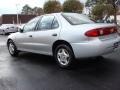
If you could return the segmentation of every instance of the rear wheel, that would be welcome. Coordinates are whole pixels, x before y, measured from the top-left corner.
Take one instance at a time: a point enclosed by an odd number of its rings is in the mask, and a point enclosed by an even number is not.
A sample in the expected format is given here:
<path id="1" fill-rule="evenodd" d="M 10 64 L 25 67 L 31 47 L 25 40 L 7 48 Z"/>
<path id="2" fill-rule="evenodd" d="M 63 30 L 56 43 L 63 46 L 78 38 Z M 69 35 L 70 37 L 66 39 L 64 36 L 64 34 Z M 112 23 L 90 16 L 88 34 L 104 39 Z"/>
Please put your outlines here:
<path id="1" fill-rule="evenodd" d="M 54 55 L 55 59 L 60 67 L 63 68 L 68 68 L 72 66 L 74 60 L 74 56 L 73 52 L 69 46 L 63 44 L 58 46 L 57 46 L 55 50 Z"/>
<path id="2" fill-rule="evenodd" d="M 8 46 L 7 44 L 9 52 L 11 56 L 18 56 L 19 51 L 18 51 L 16 46 L 12 40 L 9 40 L 8 42 Z"/>

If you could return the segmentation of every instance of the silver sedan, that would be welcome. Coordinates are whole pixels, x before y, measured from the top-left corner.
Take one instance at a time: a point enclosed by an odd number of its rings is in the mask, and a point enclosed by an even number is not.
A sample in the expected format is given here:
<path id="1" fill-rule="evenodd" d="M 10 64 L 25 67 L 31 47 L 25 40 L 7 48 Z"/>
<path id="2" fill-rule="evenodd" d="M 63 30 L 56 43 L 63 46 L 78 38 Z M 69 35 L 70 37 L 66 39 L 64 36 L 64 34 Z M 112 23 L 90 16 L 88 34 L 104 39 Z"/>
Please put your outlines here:
<path id="1" fill-rule="evenodd" d="M 16 25 L 12 24 L 2 24 L 0 27 L 0 34 L 6 35 L 7 34 L 14 33 L 18 31 L 18 27 Z"/>
<path id="2" fill-rule="evenodd" d="M 75 58 L 82 58 L 95 57 L 110 53 L 112 52 L 119 47 L 120 40 L 117 31 L 115 24 L 110 24 L 96 23 L 91 20 L 86 16 L 81 14 L 73 13 L 54 13 L 52 14 L 48 14 L 40 16 L 37 17 L 29 21 L 19 32 L 12 34 L 8 37 L 7 44 L 9 52 L 12 56 L 17 56 L 20 51 L 24 51 L 41 54 L 54 56 L 55 59 L 60 67 L 65 68 L 67 68 L 71 66 L 75 60 Z"/>

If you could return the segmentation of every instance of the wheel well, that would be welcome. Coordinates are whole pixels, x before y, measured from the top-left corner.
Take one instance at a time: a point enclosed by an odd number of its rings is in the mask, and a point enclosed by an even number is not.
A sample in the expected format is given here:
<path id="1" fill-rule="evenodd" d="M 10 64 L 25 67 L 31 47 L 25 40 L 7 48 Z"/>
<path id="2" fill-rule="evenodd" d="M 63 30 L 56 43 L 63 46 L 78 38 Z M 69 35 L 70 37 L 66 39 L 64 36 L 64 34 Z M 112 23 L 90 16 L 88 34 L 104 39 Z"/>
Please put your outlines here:
<path id="1" fill-rule="evenodd" d="M 6 33 L 4 29 L 3 31 L 5 33 Z"/>
<path id="2" fill-rule="evenodd" d="M 66 41 L 62 40 L 59 40 L 55 42 L 54 43 L 52 47 L 52 52 L 54 53 L 55 48 L 59 45 L 62 44 L 64 44 L 70 47 L 73 52 L 72 46 Z"/>
<path id="3" fill-rule="evenodd" d="M 7 42 L 7 46 L 9 42 L 9 41 L 13 39 L 8 39 Z"/>

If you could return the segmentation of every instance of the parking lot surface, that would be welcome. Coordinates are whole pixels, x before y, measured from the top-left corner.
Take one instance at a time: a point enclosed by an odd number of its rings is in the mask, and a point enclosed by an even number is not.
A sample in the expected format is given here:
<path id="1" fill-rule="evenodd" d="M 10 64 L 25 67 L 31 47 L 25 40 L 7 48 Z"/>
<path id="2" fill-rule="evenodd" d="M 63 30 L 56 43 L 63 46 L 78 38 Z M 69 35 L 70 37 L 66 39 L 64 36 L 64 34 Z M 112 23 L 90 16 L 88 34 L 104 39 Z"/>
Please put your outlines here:
<path id="1" fill-rule="evenodd" d="M 99 60 L 94 58 L 82 59 L 78 60 L 73 69 L 69 70 L 62 69 L 57 66 L 53 58 L 49 56 L 39 55 L 40 54 L 26 53 L 27 52 L 20 53 L 19 57 L 11 57 L 8 52 L 6 45 L 6 42 L 7 36 L 4 36 L 0 35 L 0 90 L 120 90 L 120 52 L 119 50 L 115 52 L 108 55 L 105 55 L 103 59 L 99 59 Z"/>

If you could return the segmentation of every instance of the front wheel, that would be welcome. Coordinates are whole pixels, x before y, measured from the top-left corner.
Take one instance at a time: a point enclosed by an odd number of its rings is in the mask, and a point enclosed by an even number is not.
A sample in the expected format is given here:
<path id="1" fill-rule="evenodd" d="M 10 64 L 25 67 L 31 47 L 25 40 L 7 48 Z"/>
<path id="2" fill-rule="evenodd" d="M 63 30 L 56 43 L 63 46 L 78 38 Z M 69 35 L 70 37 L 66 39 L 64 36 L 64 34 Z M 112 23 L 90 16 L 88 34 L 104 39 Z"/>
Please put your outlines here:
<path id="1" fill-rule="evenodd" d="M 9 52 L 11 56 L 18 56 L 19 51 L 18 51 L 16 46 L 12 40 L 8 41 L 8 46 L 7 44 Z"/>
<path id="2" fill-rule="evenodd" d="M 6 35 L 6 33 L 3 29 L 3 35 Z"/>
<path id="3" fill-rule="evenodd" d="M 73 52 L 69 46 L 65 45 L 60 45 L 56 47 L 54 54 L 55 59 L 60 67 L 63 68 L 68 68 L 72 66 L 74 60 L 74 56 Z"/>

